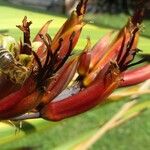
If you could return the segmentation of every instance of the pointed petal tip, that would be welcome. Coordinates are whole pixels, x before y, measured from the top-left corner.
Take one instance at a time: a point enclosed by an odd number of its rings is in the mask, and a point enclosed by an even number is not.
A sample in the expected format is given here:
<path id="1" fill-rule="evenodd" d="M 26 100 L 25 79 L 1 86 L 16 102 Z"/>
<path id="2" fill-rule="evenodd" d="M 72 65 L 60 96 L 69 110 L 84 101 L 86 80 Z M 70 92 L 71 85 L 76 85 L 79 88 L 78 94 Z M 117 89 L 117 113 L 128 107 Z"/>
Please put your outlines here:
<path id="1" fill-rule="evenodd" d="M 81 16 L 85 14 L 88 0 L 80 0 L 79 4 L 77 5 L 76 12 L 78 16 Z"/>
<path id="2" fill-rule="evenodd" d="M 132 24 L 136 26 L 137 24 L 141 24 L 143 20 L 144 14 L 144 10 L 145 12 L 144 8 L 139 8 L 141 9 L 137 9 L 131 19 Z"/>

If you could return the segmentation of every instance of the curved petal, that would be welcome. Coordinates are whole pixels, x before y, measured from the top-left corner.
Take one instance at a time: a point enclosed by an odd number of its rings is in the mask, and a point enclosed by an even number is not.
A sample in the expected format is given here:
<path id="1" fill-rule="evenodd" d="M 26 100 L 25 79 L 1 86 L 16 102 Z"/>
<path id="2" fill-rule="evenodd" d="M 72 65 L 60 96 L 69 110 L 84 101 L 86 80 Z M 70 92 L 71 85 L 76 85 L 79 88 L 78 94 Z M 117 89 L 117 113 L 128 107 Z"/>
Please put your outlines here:
<path id="1" fill-rule="evenodd" d="M 67 87 L 67 86 L 70 82 L 74 76 L 77 68 L 78 63 L 77 58 L 74 58 L 70 60 L 60 69 L 61 70 L 57 72 L 55 76 L 51 79 L 50 84 L 47 89 L 47 91 L 44 95 L 41 101 L 40 107 L 48 103 L 54 99 L 58 94 L 60 94 L 63 89 Z"/>
<path id="2" fill-rule="evenodd" d="M 41 112 L 41 116 L 45 119 L 49 120 L 58 121 L 62 119 L 76 115 L 84 112 L 94 107 L 105 100 L 105 98 L 109 96 L 112 92 L 112 91 L 118 87 L 120 80 L 119 74 L 117 70 L 112 70 L 112 75 L 105 78 L 103 75 L 102 79 L 100 76 L 99 79 L 99 80 L 90 86 L 85 89 L 74 95 L 57 102 L 52 102 L 48 104 L 43 108 Z M 106 71 L 105 73 L 107 73 Z M 107 74 L 105 75 L 107 76 Z"/>
<path id="3" fill-rule="evenodd" d="M 14 107 L 27 96 L 31 94 L 35 89 L 36 85 L 33 79 L 31 78 L 29 78 L 22 87 L 18 90 L 14 92 L 0 100 L 0 119 L 9 117 L 4 115 L 6 114 L 4 113 L 8 113 L 6 112 L 11 111 L 12 108 L 16 108 Z M 23 106 L 19 106 L 22 107 L 23 109 Z"/>
<path id="4" fill-rule="evenodd" d="M 126 71 L 121 74 L 122 80 L 122 82 L 120 84 L 121 87 L 126 86 L 134 85 L 142 82 L 146 80 L 150 79 L 150 65 L 148 64 L 149 65 L 144 65 L 144 66 L 133 69 Z"/>

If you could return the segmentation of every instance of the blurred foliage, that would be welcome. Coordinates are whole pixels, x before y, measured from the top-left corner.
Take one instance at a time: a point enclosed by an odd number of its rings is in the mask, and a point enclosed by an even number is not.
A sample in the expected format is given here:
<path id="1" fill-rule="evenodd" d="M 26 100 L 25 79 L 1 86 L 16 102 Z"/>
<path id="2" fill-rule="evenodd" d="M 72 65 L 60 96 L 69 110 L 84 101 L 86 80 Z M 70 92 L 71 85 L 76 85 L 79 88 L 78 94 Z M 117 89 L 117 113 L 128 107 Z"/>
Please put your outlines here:
<path id="1" fill-rule="evenodd" d="M 89 0 L 90 4 L 91 2 L 91 6 L 90 10 L 96 13 L 112 13 L 110 14 L 124 13 L 128 14 L 132 13 L 133 10 L 137 8 L 138 5 L 139 7 L 139 3 L 140 5 L 143 1 L 148 4 L 149 4 L 148 1 L 144 0 L 139 1 L 133 0 L 100 0 L 102 1 L 96 0 Z M 147 6 L 144 7 L 148 10 L 150 8 Z"/>

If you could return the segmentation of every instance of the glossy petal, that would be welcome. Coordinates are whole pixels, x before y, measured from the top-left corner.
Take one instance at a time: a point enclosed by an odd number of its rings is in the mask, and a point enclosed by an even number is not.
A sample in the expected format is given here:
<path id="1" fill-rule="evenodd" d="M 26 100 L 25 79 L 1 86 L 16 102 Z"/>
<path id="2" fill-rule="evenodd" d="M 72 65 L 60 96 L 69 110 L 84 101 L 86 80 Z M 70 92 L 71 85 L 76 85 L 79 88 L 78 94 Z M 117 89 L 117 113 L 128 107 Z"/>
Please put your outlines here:
<path id="1" fill-rule="evenodd" d="M 108 49 L 109 43 L 110 45 L 111 37 L 111 36 L 113 32 L 111 32 L 107 34 L 98 41 L 94 46 L 91 51 L 91 61 L 90 68 L 92 69 L 97 63 L 98 62 L 100 61 L 105 54 Z"/>
<path id="2" fill-rule="evenodd" d="M 77 68 L 78 63 L 77 58 L 74 58 L 70 60 L 56 73 L 56 75 L 50 79 L 50 83 L 47 89 L 47 91 L 41 101 L 40 107 L 41 106 L 42 106 L 48 103 L 54 99 L 59 93 L 61 93 L 62 90 L 67 87 L 67 86 L 70 82 L 74 76 Z"/>
<path id="3" fill-rule="evenodd" d="M 45 43 L 44 45 L 43 41 L 39 35 L 41 35 L 45 36 L 47 34 L 49 25 L 52 21 L 51 19 L 50 21 L 46 22 L 43 26 L 39 31 L 37 35 L 35 37 L 33 41 L 33 42 L 37 42 L 37 41 L 42 43 L 42 45 L 38 48 L 37 53 L 38 56 L 41 57 L 43 56 L 43 50 L 45 46 Z"/>
<path id="4" fill-rule="evenodd" d="M 150 65 L 144 65 L 144 66 L 133 69 L 126 71 L 121 74 L 122 78 L 122 83 L 121 81 L 120 86 L 128 86 L 137 84 L 149 79 L 150 79 Z"/>
<path id="5" fill-rule="evenodd" d="M 59 30 L 57 34 L 55 36 L 52 42 L 52 44 L 51 48 L 53 52 L 55 52 L 59 44 L 59 40 L 62 39 L 63 39 L 63 43 L 59 51 L 59 57 L 62 58 L 67 54 L 67 50 L 69 46 L 69 40 L 70 36 L 74 33 L 74 35 L 72 49 L 74 48 L 78 40 L 83 26 L 84 26 L 83 19 L 86 8 L 87 0 L 81 0 L 77 7 L 76 11 L 73 11 L 70 17 Z"/>
<path id="6" fill-rule="evenodd" d="M 0 100 L 0 119 L 3 119 L 8 117 L 10 117 L 4 114 L 6 113 L 12 109 L 15 108 L 18 103 L 27 96 L 31 94 L 35 89 L 35 81 L 34 83 L 33 79 L 29 78 L 22 87 L 18 90 L 14 92 Z M 23 106 L 22 107 L 23 109 Z M 13 114 L 12 115 L 13 117 Z"/>
<path id="7" fill-rule="evenodd" d="M 99 77 L 99 82 L 96 82 L 92 85 L 81 91 L 77 94 L 71 96 L 67 98 L 57 102 L 52 102 L 48 104 L 42 109 L 41 114 L 42 117 L 48 120 L 58 121 L 62 119 L 76 115 L 84 112 L 94 107 L 105 100 L 105 98 L 109 96 L 114 89 L 118 87 L 120 80 L 119 73 L 117 69 L 113 69 L 110 77 L 105 71 L 106 75 L 106 77 Z"/>
<path id="8" fill-rule="evenodd" d="M 91 53 L 89 51 L 91 47 L 91 43 L 89 38 L 87 38 L 87 44 L 84 50 L 83 51 L 83 52 L 80 56 L 79 61 L 78 72 L 80 76 L 85 76 L 89 73 L 91 60 Z"/>

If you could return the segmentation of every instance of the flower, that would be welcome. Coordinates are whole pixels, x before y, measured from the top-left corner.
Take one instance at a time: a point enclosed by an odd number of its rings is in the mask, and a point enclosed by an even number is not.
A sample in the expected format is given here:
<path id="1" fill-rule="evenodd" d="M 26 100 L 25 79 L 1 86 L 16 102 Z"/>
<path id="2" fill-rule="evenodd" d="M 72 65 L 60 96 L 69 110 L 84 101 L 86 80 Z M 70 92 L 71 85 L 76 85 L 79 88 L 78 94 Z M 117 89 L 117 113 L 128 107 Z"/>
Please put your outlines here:
<path id="1" fill-rule="evenodd" d="M 109 43 L 112 32 L 103 37 L 95 46 L 91 48 L 90 39 L 88 38 L 86 47 L 79 55 L 71 56 L 72 51 L 78 40 L 84 24 L 83 20 L 87 4 L 87 0 L 81 0 L 78 5 L 75 12 L 74 10 L 70 17 L 59 30 L 52 40 L 51 36 L 47 32 L 50 21 L 47 22 L 40 30 L 31 43 L 30 37 L 30 26 L 33 22 L 27 20 L 27 16 L 23 18 L 22 25 L 17 26 L 23 33 L 23 41 L 16 42 L 12 37 L 0 37 L 1 41 L 0 42 L 1 46 L 0 51 L 0 61 L 2 65 L 0 65 L 0 120 L 9 119 L 18 119 L 22 115 L 26 117 L 26 113 L 29 118 L 29 114 L 38 114 L 38 116 L 48 120 L 58 121 L 62 119 L 82 113 L 94 107 L 105 100 L 114 90 L 120 86 L 127 85 L 129 72 L 125 72 L 130 66 L 135 65 L 131 63 L 139 50 L 137 47 L 137 43 L 140 31 L 140 25 L 142 21 L 143 11 L 139 9 L 128 22 L 120 31 L 113 41 Z M 141 82 L 150 77 L 149 71 L 140 81 Z M 68 89 L 69 84 L 77 74 L 76 79 Z M 134 75 L 138 73 L 138 71 L 134 71 Z M 130 81 L 134 79 L 131 77 Z M 135 80 L 133 83 L 136 84 Z"/>

